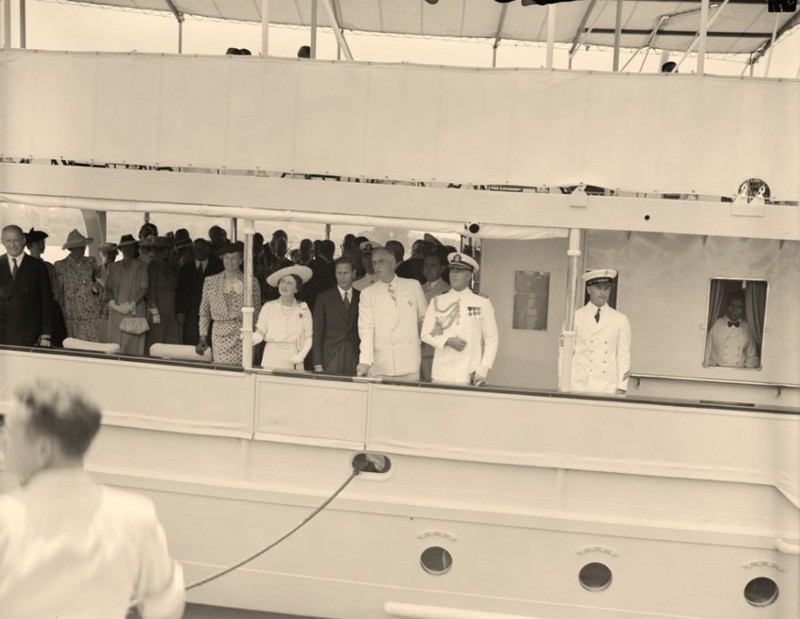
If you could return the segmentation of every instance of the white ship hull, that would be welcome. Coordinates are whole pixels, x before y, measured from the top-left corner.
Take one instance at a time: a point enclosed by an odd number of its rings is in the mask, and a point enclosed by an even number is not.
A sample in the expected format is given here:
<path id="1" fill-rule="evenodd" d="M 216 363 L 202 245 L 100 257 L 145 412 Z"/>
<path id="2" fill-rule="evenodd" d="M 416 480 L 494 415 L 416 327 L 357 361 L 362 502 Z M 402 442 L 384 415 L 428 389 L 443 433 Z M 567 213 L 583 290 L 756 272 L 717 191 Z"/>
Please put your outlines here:
<path id="1" fill-rule="evenodd" d="M 58 375 L 91 389 L 105 405 L 105 424 L 89 459 L 89 468 L 100 481 L 145 493 L 155 500 L 175 556 L 184 564 L 188 581 L 195 581 L 250 555 L 301 521 L 350 475 L 354 455 L 367 451 L 387 455 L 392 465 L 388 473 L 361 473 L 327 509 L 280 546 L 233 573 L 189 593 L 190 602 L 341 619 L 388 617 L 450 618 L 702 617 L 706 618 L 793 617 L 798 615 L 798 416 L 613 399 L 606 401 L 532 393 L 482 392 L 280 376 L 123 361 L 6 351 L 1 353 L 7 387 L 33 375 Z M 745 585 L 759 576 L 771 579 L 779 586 L 779 599 L 767 608 L 752 607 L 743 596 Z M 603 563 L 613 576 L 607 589 L 592 592 L 582 586 L 578 574 L 588 563 Z M 446 574 L 430 574 L 421 564 L 421 554 L 430 546 L 445 549 L 453 559 Z"/>

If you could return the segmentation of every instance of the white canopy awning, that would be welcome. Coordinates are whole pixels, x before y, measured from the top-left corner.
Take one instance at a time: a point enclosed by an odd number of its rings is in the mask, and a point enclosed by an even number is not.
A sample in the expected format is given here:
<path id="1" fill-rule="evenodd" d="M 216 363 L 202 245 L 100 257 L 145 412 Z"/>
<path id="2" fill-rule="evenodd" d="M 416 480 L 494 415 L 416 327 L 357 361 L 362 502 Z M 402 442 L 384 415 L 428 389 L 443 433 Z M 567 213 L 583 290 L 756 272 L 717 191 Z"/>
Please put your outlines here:
<path id="1" fill-rule="evenodd" d="M 488 0 L 441 0 L 435 4 L 420 0 L 331 0 L 340 25 L 345 30 L 418 36 L 480 38 L 535 42 L 544 42 L 547 38 L 547 7 L 535 5 L 523 6 L 520 1 L 502 4 Z M 691 46 L 700 24 L 700 1 L 625 0 L 623 4 L 621 47 L 638 48 L 646 44 L 653 48 L 684 52 Z M 800 13 L 769 13 L 766 0 L 732 0 L 722 9 L 722 0 L 712 3 L 711 16 L 719 9 L 720 15 L 709 28 L 706 52 L 728 54 L 753 53 L 769 45 L 774 29 L 780 35 L 800 23 Z M 617 0 L 577 0 L 558 4 L 555 42 L 600 46 L 613 46 Z M 181 14 L 247 22 L 261 22 L 261 0 L 115 0 L 80 0 L 88 3 L 171 13 L 170 4 Z M 312 0 L 272 0 L 269 4 L 269 21 L 274 24 L 307 26 L 311 24 Z M 318 26 L 330 26 L 325 10 L 318 13 Z"/>

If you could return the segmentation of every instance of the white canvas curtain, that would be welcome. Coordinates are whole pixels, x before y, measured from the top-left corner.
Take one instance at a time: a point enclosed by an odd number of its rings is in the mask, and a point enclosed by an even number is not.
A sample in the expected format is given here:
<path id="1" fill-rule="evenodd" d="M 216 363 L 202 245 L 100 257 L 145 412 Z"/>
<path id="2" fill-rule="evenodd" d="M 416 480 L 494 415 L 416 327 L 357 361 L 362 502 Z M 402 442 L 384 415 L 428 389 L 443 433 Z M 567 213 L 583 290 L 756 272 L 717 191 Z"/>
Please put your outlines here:
<path id="1" fill-rule="evenodd" d="M 296 172 L 382 179 L 551 186 L 584 183 L 631 191 L 733 195 L 743 180 L 756 176 L 768 182 L 774 200 L 798 200 L 800 190 L 800 81 L 747 79 L 672 74 L 638 75 L 527 70 L 485 70 L 403 65 L 319 62 L 230 56 L 198 57 L 133 54 L 97 54 L 13 50 L 0 52 L 0 153 L 6 157 Z"/>

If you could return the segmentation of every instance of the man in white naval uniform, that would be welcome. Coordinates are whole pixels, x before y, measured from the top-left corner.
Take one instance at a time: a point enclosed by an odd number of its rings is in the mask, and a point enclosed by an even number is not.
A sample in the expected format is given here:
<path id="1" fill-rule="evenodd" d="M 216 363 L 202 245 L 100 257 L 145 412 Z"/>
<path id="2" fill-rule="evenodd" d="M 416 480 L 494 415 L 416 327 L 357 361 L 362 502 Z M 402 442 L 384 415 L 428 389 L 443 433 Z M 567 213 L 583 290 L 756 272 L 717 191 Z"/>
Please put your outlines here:
<path id="1" fill-rule="evenodd" d="M 706 345 L 704 363 L 705 367 L 726 367 L 755 368 L 759 367 L 759 360 L 755 340 L 750 326 L 744 318 L 744 295 L 738 291 L 730 294 L 727 299 L 726 310 L 726 315 L 718 318 L 710 329 Z"/>
<path id="2" fill-rule="evenodd" d="M 360 297 L 358 327 L 361 342 L 359 362 L 356 369 L 357 376 L 380 376 L 405 379 L 418 380 L 421 360 L 419 329 L 427 305 L 420 283 L 416 280 L 397 277 L 395 273 L 396 260 L 393 254 L 384 248 L 377 248 L 372 251 L 373 267 L 378 280 L 363 290 Z"/>
<path id="3" fill-rule="evenodd" d="M 617 272 L 611 269 L 603 269 L 586 272 L 582 277 L 586 284 L 590 300 L 586 305 L 575 312 L 575 344 L 571 367 L 570 390 L 576 392 L 592 392 L 614 394 L 624 394 L 627 390 L 630 366 L 631 327 L 628 318 L 607 304 Z"/>
<path id="4" fill-rule="evenodd" d="M 487 297 L 473 292 L 469 285 L 473 275 L 480 268 L 474 259 L 462 253 L 455 252 L 448 255 L 451 290 L 433 298 L 426 313 L 421 332 L 423 341 L 434 347 L 432 382 L 443 382 L 480 385 L 485 383 L 496 356 L 499 338 L 493 306 Z"/>

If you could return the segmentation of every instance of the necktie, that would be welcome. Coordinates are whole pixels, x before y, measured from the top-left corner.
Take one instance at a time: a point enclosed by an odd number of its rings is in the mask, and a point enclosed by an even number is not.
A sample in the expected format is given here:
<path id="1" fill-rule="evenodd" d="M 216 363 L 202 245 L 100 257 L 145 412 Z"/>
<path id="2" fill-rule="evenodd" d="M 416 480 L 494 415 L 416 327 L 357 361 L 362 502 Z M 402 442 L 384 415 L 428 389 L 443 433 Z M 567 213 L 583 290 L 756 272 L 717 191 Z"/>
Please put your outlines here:
<path id="1" fill-rule="evenodd" d="M 204 273 L 203 269 L 203 265 L 202 262 L 198 262 L 198 266 L 197 267 L 198 273 L 202 275 Z"/>
<path id="2" fill-rule="evenodd" d="M 396 304 L 396 296 L 395 291 L 393 286 L 393 282 L 388 285 L 388 291 L 391 298 L 394 303 Z"/>
<path id="3" fill-rule="evenodd" d="M 596 322 L 599 323 L 601 311 L 600 312 L 600 308 L 598 308 L 596 313 L 594 317 Z"/>
<path id="4" fill-rule="evenodd" d="M 15 258 L 12 258 L 12 263 L 13 263 L 11 271 L 12 281 L 16 278 L 18 270 L 18 267 L 17 262 Z"/>
<path id="5" fill-rule="evenodd" d="M 738 321 L 728 321 L 728 327 L 733 327 L 737 328 L 740 326 L 740 322 Z"/>
<path id="6" fill-rule="evenodd" d="M 344 294 L 343 298 L 344 304 L 346 309 L 350 310 L 349 291 L 345 291 Z"/>

